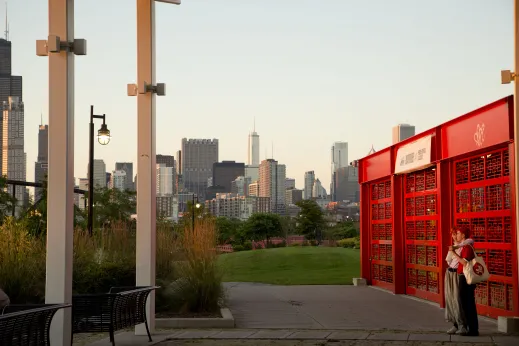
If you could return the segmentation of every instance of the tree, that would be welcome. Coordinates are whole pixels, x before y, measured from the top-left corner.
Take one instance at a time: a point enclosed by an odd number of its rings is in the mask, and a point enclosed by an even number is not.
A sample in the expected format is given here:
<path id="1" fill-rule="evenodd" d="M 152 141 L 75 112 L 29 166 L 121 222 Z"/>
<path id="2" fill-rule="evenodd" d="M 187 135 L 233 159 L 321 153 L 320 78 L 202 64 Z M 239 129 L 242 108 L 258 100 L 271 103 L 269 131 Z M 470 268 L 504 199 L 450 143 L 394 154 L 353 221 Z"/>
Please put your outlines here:
<path id="1" fill-rule="evenodd" d="M 282 235 L 286 242 L 288 240 L 288 236 L 295 233 L 296 231 L 296 220 L 293 218 L 289 216 L 284 216 L 281 218 L 282 224 L 283 232 L 283 235 Z"/>
<path id="2" fill-rule="evenodd" d="M 298 233 L 305 236 L 306 239 L 311 240 L 318 238 L 320 241 L 322 232 L 326 225 L 323 211 L 315 201 L 311 200 L 303 200 L 296 203 L 301 209 L 299 214 L 296 220 Z"/>
<path id="3" fill-rule="evenodd" d="M 245 225 L 244 230 L 244 234 L 246 238 L 256 241 L 266 240 L 267 246 L 269 243 L 269 239 L 273 237 L 277 237 L 282 235 L 282 227 L 283 229 L 281 218 L 278 214 L 262 213 L 255 213 L 248 219 Z"/>
<path id="4" fill-rule="evenodd" d="M 335 226 L 329 230 L 328 235 L 331 240 L 337 240 L 351 238 L 358 236 L 358 231 L 353 222 L 354 221 L 343 221 L 345 222 L 340 222 Z"/>
<path id="5" fill-rule="evenodd" d="M 94 192 L 94 225 L 101 226 L 117 221 L 130 221 L 132 214 L 136 212 L 136 208 L 135 193 L 127 190 L 123 191 L 118 189 L 96 188 Z"/>
<path id="6" fill-rule="evenodd" d="M 218 240 L 219 244 L 223 244 L 234 243 L 242 244 L 244 239 L 243 239 L 242 229 L 243 223 L 241 220 L 234 218 L 221 217 L 217 217 L 215 221 L 218 234 Z"/>

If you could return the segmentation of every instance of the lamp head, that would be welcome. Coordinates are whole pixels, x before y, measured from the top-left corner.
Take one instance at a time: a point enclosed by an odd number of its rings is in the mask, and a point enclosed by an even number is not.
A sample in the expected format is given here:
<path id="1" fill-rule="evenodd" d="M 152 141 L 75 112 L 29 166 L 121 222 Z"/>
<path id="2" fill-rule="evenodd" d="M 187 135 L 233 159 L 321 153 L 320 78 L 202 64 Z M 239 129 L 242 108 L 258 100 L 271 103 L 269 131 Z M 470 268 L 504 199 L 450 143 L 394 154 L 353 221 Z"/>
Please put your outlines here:
<path id="1" fill-rule="evenodd" d="M 110 141 L 111 137 L 110 132 L 107 127 L 106 124 L 102 124 L 100 129 L 98 131 L 98 142 L 102 145 L 107 145 Z"/>
<path id="2" fill-rule="evenodd" d="M 198 202 L 195 206 L 197 209 L 201 207 L 201 204 L 199 203 Z"/>

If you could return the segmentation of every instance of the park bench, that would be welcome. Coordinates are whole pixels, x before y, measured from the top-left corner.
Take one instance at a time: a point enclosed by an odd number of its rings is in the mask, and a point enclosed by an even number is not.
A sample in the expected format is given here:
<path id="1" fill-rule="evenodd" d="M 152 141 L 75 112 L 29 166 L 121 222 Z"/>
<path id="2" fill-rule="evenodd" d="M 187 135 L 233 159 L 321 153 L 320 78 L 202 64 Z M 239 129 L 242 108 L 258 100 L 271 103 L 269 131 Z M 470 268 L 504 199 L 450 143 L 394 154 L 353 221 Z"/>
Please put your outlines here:
<path id="1" fill-rule="evenodd" d="M 154 286 L 134 286 L 132 287 L 112 287 L 108 293 L 98 294 L 88 294 L 74 295 L 72 301 L 72 333 L 97 333 L 108 332 L 110 336 L 110 342 L 115 346 L 114 336 L 114 332 L 144 323 L 150 343 L 152 340 L 147 321 L 146 310 L 146 302 L 150 292 L 160 287 Z"/>
<path id="2" fill-rule="evenodd" d="M 9 305 L 0 310 L 0 346 L 50 346 L 50 328 L 52 320 L 56 312 L 60 309 L 70 307 L 70 304 L 41 304 L 39 305 Z"/>

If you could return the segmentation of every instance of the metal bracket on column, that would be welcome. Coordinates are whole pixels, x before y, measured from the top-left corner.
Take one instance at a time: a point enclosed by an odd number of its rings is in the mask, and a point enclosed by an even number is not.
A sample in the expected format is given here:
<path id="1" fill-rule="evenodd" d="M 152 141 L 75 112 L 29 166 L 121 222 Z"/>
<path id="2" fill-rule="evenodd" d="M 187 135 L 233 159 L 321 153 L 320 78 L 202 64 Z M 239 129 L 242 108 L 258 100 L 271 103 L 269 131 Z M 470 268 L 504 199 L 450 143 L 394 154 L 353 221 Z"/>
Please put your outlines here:
<path id="1" fill-rule="evenodd" d="M 38 56 L 48 56 L 49 53 L 58 53 L 62 51 L 67 51 L 72 52 L 76 55 L 86 55 L 86 39 L 74 39 L 73 42 L 61 41 L 59 36 L 53 35 L 49 35 L 48 40 L 36 40 L 36 50 Z"/>
<path id="2" fill-rule="evenodd" d="M 137 96 L 137 94 L 144 94 L 148 92 L 151 92 L 156 94 L 159 96 L 165 96 L 166 92 L 166 87 L 165 83 L 159 83 L 155 86 L 145 83 L 143 83 L 138 86 L 135 84 L 128 84 L 127 87 L 127 95 L 130 96 Z"/>
<path id="3" fill-rule="evenodd" d="M 504 84 L 509 84 L 513 81 L 515 81 L 517 76 L 516 73 L 512 72 L 509 70 L 502 70 L 501 73 L 501 83 Z"/>

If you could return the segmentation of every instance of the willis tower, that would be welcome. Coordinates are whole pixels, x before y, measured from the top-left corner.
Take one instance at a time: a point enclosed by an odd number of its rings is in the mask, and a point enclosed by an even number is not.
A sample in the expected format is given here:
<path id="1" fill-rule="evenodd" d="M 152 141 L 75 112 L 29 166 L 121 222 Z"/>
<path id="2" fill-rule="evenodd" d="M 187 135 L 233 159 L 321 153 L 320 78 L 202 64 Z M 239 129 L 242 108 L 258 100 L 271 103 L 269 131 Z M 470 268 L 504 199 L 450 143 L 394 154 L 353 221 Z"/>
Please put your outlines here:
<path id="1" fill-rule="evenodd" d="M 7 104 L 10 96 L 14 96 L 18 97 L 20 102 L 23 102 L 22 93 L 22 76 L 12 76 L 12 69 L 11 43 L 8 39 L 8 32 L 6 24 L 5 39 L 0 37 L 0 109 L 6 102 Z"/>

